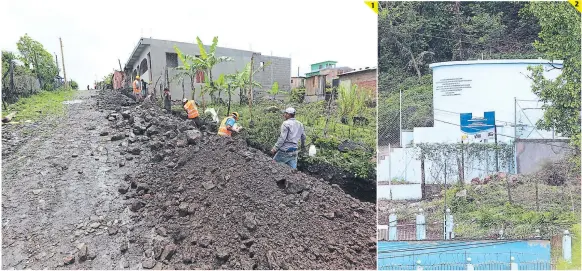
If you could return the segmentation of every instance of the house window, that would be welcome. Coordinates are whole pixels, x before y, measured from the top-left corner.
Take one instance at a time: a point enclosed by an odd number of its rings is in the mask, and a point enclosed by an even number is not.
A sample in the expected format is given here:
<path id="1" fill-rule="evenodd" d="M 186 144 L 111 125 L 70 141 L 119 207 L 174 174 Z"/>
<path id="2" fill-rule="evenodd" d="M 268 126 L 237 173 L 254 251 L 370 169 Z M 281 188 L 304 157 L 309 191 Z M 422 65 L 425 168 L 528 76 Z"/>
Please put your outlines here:
<path id="1" fill-rule="evenodd" d="M 322 65 L 319 65 L 319 69 L 322 69 Z"/>
<path id="2" fill-rule="evenodd" d="M 166 53 L 166 66 L 172 68 L 178 67 L 178 61 L 177 54 L 175 53 Z"/>
<path id="3" fill-rule="evenodd" d="M 291 79 L 291 83 L 293 83 L 293 79 Z"/>
<path id="4" fill-rule="evenodd" d="M 147 60 L 144 58 L 140 64 L 140 73 L 141 75 L 145 74 L 148 70 Z"/>
<path id="5" fill-rule="evenodd" d="M 260 63 L 260 68 L 264 68 L 264 63 L 262 60 Z"/>

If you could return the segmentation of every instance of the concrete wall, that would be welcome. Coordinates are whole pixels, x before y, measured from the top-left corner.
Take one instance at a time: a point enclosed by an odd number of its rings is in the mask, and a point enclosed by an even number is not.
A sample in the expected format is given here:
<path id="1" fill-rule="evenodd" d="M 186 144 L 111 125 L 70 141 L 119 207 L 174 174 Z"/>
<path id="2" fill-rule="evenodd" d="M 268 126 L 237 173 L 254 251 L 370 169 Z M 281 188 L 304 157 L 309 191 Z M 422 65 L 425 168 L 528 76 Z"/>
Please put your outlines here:
<path id="1" fill-rule="evenodd" d="M 535 139 L 533 140 L 519 140 L 516 142 L 517 160 L 517 171 L 521 174 L 528 174 L 537 172 L 545 162 L 556 161 L 564 157 L 572 151 L 568 140 Z"/>
<path id="2" fill-rule="evenodd" d="M 302 77 L 291 77 L 291 89 L 302 87 L 304 87 L 305 86 L 306 78 Z"/>
<path id="3" fill-rule="evenodd" d="M 306 79 L 306 83 L 305 85 L 306 89 L 305 96 L 305 102 L 312 102 L 321 100 L 325 99 L 325 82 L 326 84 L 325 76 L 321 75 L 315 75 L 317 76 L 313 76 Z"/>
<path id="4" fill-rule="evenodd" d="M 339 76 L 340 80 L 340 85 L 344 81 L 348 81 L 352 84 L 358 85 L 359 88 L 368 90 L 372 93 L 377 93 L 377 74 L 376 69 L 370 69 L 365 71 L 343 74 Z"/>
<path id="5" fill-rule="evenodd" d="M 144 39 L 144 43 L 151 44 L 140 55 L 139 60 L 133 65 L 135 70 L 143 58 L 149 53 L 151 54 L 151 61 L 152 83 L 154 84 L 161 78 L 158 82 L 165 82 L 166 53 L 175 53 L 174 46 L 178 47 L 182 53 L 192 55 L 200 55 L 198 44 L 162 40 L 148 39 Z M 290 90 L 291 61 L 290 58 L 271 56 L 255 55 L 254 66 L 255 69 L 259 68 L 261 62 L 272 62 L 264 70 L 255 74 L 254 80 L 260 82 L 263 86 L 262 90 L 255 90 L 255 97 L 258 98 L 264 93 L 264 90 L 270 89 L 274 82 L 278 82 L 280 90 Z M 243 70 L 246 64 L 250 62 L 253 52 L 249 51 L 220 47 L 216 47 L 216 54 L 219 56 L 227 56 L 233 58 L 234 61 L 217 64 L 212 71 L 214 81 L 222 74 L 230 74 Z M 184 96 L 188 98 L 192 97 L 191 83 L 189 78 L 184 78 L 184 93 L 181 81 L 175 78 L 177 72 L 171 68 L 168 68 L 168 75 L 170 82 L 169 86 L 173 99 L 180 99 Z M 196 94 L 195 98 L 200 101 L 199 92 L 203 83 L 195 83 L 194 86 Z M 233 101 L 238 101 L 238 91 L 235 91 L 235 95 L 233 95 Z M 223 99 L 227 99 L 227 94 L 223 92 L 221 96 Z M 184 65 L 178 58 L 178 66 Z M 206 95 L 205 99 L 210 100 L 210 96 Z M 207 51 L 210 46 L 206 46 Z"/>

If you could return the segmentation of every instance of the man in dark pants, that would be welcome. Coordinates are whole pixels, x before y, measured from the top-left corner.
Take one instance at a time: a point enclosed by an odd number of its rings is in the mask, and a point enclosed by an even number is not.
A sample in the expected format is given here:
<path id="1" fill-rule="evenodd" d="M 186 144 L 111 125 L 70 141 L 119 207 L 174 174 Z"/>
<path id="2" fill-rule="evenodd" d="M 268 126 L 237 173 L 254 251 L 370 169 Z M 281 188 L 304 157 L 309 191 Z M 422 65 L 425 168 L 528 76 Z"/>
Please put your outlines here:
<path id="1" fill-rule="evenodd" d="M 171 99 L 171 95 L 168 88 L 164 88 L 163 96 L 164 100 L 164 108 L 169 112 L 167 113 L 172 113 L 171 105 L 172 105 Z"/>

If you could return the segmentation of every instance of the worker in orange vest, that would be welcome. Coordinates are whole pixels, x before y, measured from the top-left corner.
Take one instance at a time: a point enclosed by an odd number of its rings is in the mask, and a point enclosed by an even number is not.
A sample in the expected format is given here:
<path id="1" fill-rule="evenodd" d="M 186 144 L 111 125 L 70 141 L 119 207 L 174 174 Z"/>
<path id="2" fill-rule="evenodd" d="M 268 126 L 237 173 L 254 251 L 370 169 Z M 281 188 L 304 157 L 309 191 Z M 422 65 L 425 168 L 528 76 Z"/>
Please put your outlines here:
<path id="1" fill-rule="evenodd" d="M 202 128 L 202 120 L 200 119 L 198 110 L 196 104 L 194 100 L 188 100 L 186 97 L 182 100 L 185 111 L 186 110 L 188 117 L 188 119 L 192 119 L 194 122 L 197 128 Z"/>
<path id="2" fill-rule="evenodd" d="M 136 99 L 137 102 L 141 101 L 141 83 L 139 75 L 138 75 L 134 81 L 133 84 L 133 93 Z"/>
<path id="3" fill-rule="evenodd" d="M 228 136 L 228 137 L 232 136 L 232 132 L 236 132 L 238 133 L 243 128 L 239 126 L 235 128 L 236 121 L 240 120 L 239 119 L 239 115 L 237 112 L 233 112 L 232 115 L 224 118 L 221 123 L 218 130 L 218 135 L 224 136 Z"/>

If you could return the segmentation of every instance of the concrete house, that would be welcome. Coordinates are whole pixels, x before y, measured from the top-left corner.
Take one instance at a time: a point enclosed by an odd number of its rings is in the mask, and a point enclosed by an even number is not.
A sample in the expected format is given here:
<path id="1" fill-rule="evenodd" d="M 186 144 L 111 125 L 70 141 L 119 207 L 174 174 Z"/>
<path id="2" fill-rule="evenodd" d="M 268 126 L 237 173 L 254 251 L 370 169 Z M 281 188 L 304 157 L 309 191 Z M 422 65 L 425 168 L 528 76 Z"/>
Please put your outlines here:
<path id="1" fill-rule="evenodd" d="M 138 73 L 142 79 L 149 83 L 148 90 L 151 94 L 156 87 L 158 95 L 163 87 L 168 86 L 173 99 L 177 100 L 183 97 L 192 98 L 192 93 L 190 79 L 185 77 L 183 81 L 175 76 L 178 72 L 173 69 L 182 65 L 174 49 L 175 45 L 185 54 L 200 55 L 198 44 L 146 38 L 141 38 L 125 64 L 124 71 L 132 81 Z M 253 88 L 253 94 L 256 99 L 265 95 L 265 90 L 271 89 L 273 83 L 278 81 L 279 89 L 286 91 L 291 89 L 290 79 L 291 71 L 291 59 L 286 57 L 268 56 L 256 52 L 220 47 L 216 47 L 216 56 L 230 56 L 234 61 L 217 64 L 212 71 L 213 79 L 216 80 L 220 74 L 230 74 L 243 70 L 254 55 L 253 70 L 261 70 L 253 77 L 253 81 L 260 82 L 262 89 Z M 200 89 L 204 82 L 204 74 L 200 73 L 195 77 L 195 99 L 200 99 L 199 95 Z M 238 89 L 232 97 L 233 101 L 239 101 Z M 228 94 L 222 93 L 221 98 L 225 99 Z M 209 100 L 209 95 L 204 98 Z M 205 45 L 208 51 L 209 46 Z"/>
<path id="2" fill-rule="evenodd" d="M 291 77 L 291 89 L 298 88 L 306 87 L 305 86 L 305 77 L 301 76 L 297 76 L 295 77 Z"/>
<path id="3" fill-rule="evenodd" d="M 317 101 L 325 99 L 326 93 L 325 94 L 326 85 L 329 85 L 333 87 L 337 87 L 339 83 L 339 75 L 345 72 L 351 71 L 352 69 L 348 67 L 336 67 L 336 61 L 326 61 L 317 63 L 311 65 L 311 72 L 306 73 L 305 89 L 306 87 L 305 100 L 306 102 L 310 102 Z"/>

